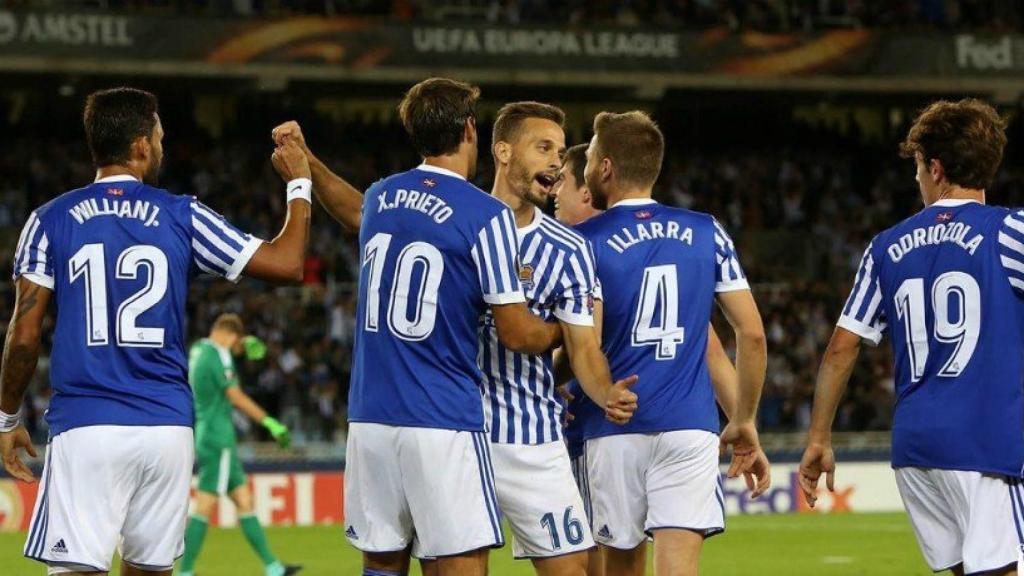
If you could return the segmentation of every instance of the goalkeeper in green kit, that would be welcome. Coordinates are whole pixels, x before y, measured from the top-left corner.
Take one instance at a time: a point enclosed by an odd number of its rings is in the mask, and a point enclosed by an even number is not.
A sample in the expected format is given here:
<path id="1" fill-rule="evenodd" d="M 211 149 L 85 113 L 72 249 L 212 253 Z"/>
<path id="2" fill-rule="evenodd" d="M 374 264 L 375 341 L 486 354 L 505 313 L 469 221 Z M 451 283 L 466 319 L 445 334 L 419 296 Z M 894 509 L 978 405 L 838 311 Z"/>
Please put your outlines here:
<path id="1" fill-rule="evenodd" d="M 193 390 L 196 416 L 195 430 L 196 456 L 199 478 L 194 511 L 190 517 L 185 536 L 185 551 L 178 569 L 179 576 L 193 576 L 194 565 L 202 546 L 210 517 L 221 495 L 228 495 L 236 506 L 240 526 L 248 542 L 263 562 L 266 576 L 285 576 L 297 573 L 302 566 L 283 565 L 271 552 L 265 534 L 255 515 L 252 494 L 237 455 L 237 443 L 232 417 L 233 407 L 264 426 L 281 447 L 287 448 L 290 442 L 289 429 L 268 414 L 240 388 L 232 356 L 244 353 L 248 359 L 259 360 L 265 356 L 266 346 L 257 338 L 245 335 L 244 325 L 237 314 L 223 314 L 216 319 L 209 336 L 195 343 L 189 352 L 189 380 Z"/>

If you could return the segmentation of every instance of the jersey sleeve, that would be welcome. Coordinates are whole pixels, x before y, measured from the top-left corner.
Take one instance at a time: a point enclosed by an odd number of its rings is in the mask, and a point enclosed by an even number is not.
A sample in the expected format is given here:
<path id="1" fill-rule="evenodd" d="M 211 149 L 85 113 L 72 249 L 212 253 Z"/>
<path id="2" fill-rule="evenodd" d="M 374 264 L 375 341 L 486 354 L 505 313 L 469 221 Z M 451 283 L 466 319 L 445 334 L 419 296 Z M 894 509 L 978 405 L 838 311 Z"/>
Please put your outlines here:
<path id="1" fill-rule="evenodd" d="M 221 276 L 233 282 L 237 282 L 242 272 L 263 241 L 238 229 L 228 222 L 225 218 L 197 200 L 193 200 L 190 206 L 191 222 L 193 230 L 192 245 L 193 262 L 203 271 L 208 274 Z"/>
<path id="2" fill-rule="evenodd" d="M 479 231 L 471 251 L 484 301 L 490 305 L 498 305 L 525 302 L 525 296 L 522 290 L 519 278 L 519 263 L 518 240 L 511 209 L 505 208 L 495 216 Z"/>
<path id="3" fill-rule="evenodd" d="M 878 275 L 878 269 L 875 263 L 872 252 L 872 245 L 869 245 L 861 260 L 851 293 L 847 300 L 837 325 L 860 336 L 875 345 L 879 344 L 887 327 L 887 322 L 882 304 L 882 293 Z"/>
<path id="4" fill-rule="evenodd" d="M 716 261 L 715 284 L 715 293 L 743 290 L 749 290 L 749 284 L 740 264 L 732 239 L 721 225 L 715 219 L 714 223 L 715 233 L 715 255 Z"/>
<path id="5" fill-rule="evenodd" d="M 21 233 L 16 249 L 14 263 L 13 278 L 23 277 L 39 285 L 52 290 L 55 285 L 49 238 L 41 220 L 35 211 L 29 217 Z"/>
<path id="6" fill-rule="evenodd" d="M 596 281 L 593 253 L 589 242 L 584 241 L 580 249 L 570 252 L 562 269 L 560 282 L 561 288 L 561 294 L 555 305 L 553 313 L 556 318 L 568 324 L 584 326 L 594 326 L 594 305 Z"/>
<path id="7" fill-rule="evenodd" d="M 1004 218 L 998 234 L 998 250 L 1002 267 L 1013 290 L 1019 295 L 1024 296 L 1024 210 L 1018 210 L 1010 213 Z"/>

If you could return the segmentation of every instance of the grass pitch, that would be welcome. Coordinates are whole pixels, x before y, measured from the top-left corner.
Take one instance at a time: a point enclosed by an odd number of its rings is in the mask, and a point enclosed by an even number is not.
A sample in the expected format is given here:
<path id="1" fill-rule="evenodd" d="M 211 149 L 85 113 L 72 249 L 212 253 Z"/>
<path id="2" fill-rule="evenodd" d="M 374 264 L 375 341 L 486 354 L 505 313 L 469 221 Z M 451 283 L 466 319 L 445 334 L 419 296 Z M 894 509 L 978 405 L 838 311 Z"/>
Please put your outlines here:
<path id="1" fill-rule="evenodd" d="M 931 574 L 921 556 L 906 515 L 897 514 L 787 515 L 728 517 L 726 533 L 707 541 L 702 559 L 702 574 L 738 576 L 826 575 L 843 576 L 926 576 Z M 360 554 L 347 543 L 340 527 L 314 527 L 310 528 L 272 528 L 267 531 L 273 550 L 283 561 L 305 564 L 304 576 L 357 575 L 361 573 Z M 214 529 L 209 533 L 196 569 L 198 576 L 262 576 L 263 571 L 256 557 L 249 549 L 239 529 Z M 42 565 L 20 557 L 25 534 L 0 534 L 0 574 L 7 576 L 39 576 L 46 573 Z M 529 562 L 512 560 L 510 545 L 491 554 L 490 574 L 497 576 L 533 575 Z"/>

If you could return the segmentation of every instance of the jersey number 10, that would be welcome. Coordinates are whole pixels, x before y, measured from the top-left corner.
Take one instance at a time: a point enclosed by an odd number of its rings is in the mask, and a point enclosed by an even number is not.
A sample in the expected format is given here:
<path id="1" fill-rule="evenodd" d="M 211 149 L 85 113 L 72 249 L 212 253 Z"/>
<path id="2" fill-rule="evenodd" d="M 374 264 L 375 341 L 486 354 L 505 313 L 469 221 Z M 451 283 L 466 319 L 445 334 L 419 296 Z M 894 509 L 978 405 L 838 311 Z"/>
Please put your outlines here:
<path id="1" fill-rule="evenodd" d="M 436 321 L 438 294 L 444 270 L 444 260 L 440 251 L 433 245 L 423 242 L 412 242 L 404 247 L 399 254 L 393 275 L 387 315 L 388 328 L 396 337 L 409 341 L 420 341 L 426 339 L 433 331 Z M 366 244 L 363 265 L 370 266 L 366 299 L 364 329 L 369 332 L 378 332 L 380 323 L 380 292 L 385 263 L 392 239 L 392 234 L 378 233 Z M 417 267 L 422 268 L 418 286 L 412 286 L 414 273 Z M 414 307 L 410 315 L 410 301 Z"/>

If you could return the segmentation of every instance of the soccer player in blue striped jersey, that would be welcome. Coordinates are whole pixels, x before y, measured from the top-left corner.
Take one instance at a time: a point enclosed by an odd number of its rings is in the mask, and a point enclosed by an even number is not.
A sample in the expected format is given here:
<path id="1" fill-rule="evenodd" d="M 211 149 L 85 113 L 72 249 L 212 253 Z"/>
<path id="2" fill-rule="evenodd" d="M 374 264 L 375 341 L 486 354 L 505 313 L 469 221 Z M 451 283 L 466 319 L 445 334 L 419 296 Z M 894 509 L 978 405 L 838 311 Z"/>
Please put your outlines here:
<path id="1" fill-rule="evenodd" d="M 354 355 L 346 477 L 346 534 L 351 543 L 364 552 L 364 575 L 405 574 L 412 553 L 421 558 L 438 558 L 432 569 L 441 575 L 485 575 L 489 548 L 503 545 L 490 451 L 479 390 L 481 374 L 476 362 L 478 321 L 485 312 L 493 316 L 497 336 L 502 345 L 515 352 L 542 353 L 561 342 L 561 328 L 530 313 L 520 283 L 519 254 L 514 213 L 506 205 L 468 183 L 475 171 L 477 155 L 475 107 L 480 90 L 463 83 L 445 79 L 429 79 L 409 89 L 398 110 L 412 142 L 424 161 L 418 168 L 383 179 L 367 190 L 358 222 L 363 260 L 357 317 L 360 324 Z M 298 130 L 288 137 L 279 130 L 275 137 L 300 139 Z"/>
<path id="2" fill-rule="evenodd" d="M 636 380 L 632 377 L 614 384 L 593 327 L 595 276 L 591 249 L 586 239 L 540 211 L 558 177 L 564 151 L 563 112 L 556 107 L 536 102 L 520 102 L 504 105 L 499 111 L 494 125 L 492 151 L 496 167 L 492 195 L 511 207 L 515 215 L 520 245 L 520 278 L 532 312 L 542 318 L 562 324 L 567 354 L 584 389 L 611 421 L 624 424 L 636 408 L 636 396 L 627 389 Z M 538 575 L 586 575 L 588 550 L 594 546 L 562 436 L 561 407 L 555 387 L 550 351 L 537 355 L 515 353 L 501 345 L 489 314 L 482 319 L 478 362 L 483 372 L 484 409 L 494 463 L 498 502 L 514 534 L 513 551 L 516 558 L 531 558 Z"/>
<path id="3" fill-rule="evenodd" d="M 1024 491 L 1020 487 L 1024 464 L 1024 283 L 1024 212 L 986 205 L 985 189 L 993 183 L 1006 142 L 1004 122 L 989 105 L 974 99 L 935 102 L 920 113 L 901 147 L 902 156 L 914 159 L 924 209 L 875 237 L 869 244 L 819 370 L 807 448 L 800 467 L 799 482 L 810 505 L 815 505 L 819 478 L 824 472 L 829 490 L 834 488 L 835 463 L 829 430 L 864 339 L 875 346 L 890 331 L 895 360 L 896 399 L 891 456 L 898 486 L 925 558 L 932 569 L 960 574 L 1017 574 L 1018 553 L 1024 540 Z"/>
<path id="4" fill-rule="evenodd" d="M 627 425 L 618 427 L 585 414 L 582 421 L 596 541 L 600 543 L 608 575 L 643 575 L 645 570 L 647 536 L 654 538 L 654 571 L 658 576 L 696 574 L 704 538 L 724 531 L 724 500 L 718 467 L 719 445 L 734 445 L 734 461 L 728 474 L 749 473 L 756 477 L 755 498 L 769 486 L 768 462 L 759 446 L 754 419 L 765 372 L 766 354 L 762 322 L 730 238 L 710 215 L 664 206 L 651 199 L 664 154 L 664 139 L 656 124 L 643 112 L 616 114 L 604 112 L 594 119 L 594 137 L 588 149 L 585 180 L 597 208 L 607 210 L 576 227 L 593 244 L 604 300 L 596 309 L 612 373 L 637 373 L 640 379 L 635 388 L 642 403 Z M 706 362 L 708 326 L 715 299 L 736 331 L 739 395 L 733 417 L 719 438 L 718 412 Z"/>
<path id="5" fill-rule="evenodd" d="M 40 489 L 24 554 L 49 565 L 51 573 L 107 573 L 117 547 L 122 555 L 122 575 L 170 574 L 174 560 L 181 555 L 193 464 L 193 406 L 185 347 L 185 302 L 190 281 L 201 272 L 237 281 L 242 275 L 278 282 L 301 281 L 308 234 L 311 186 L 308 164 L 301 148 L 291 143 L 274 152 L 274 166 L 288 182 L 288 218 L 280 235 L 269 244 L 239 230 L 191 196 L 175 196 L 154 186 L 161 165 L 163 131 L 154 94 L 122 88 L 91 93 L 85 105 L 84 128 L 97 172 L 95 183 L 61 195 L 32 212 L 18 242 L 14 267 L 16 303 L 7 338 L 0 379 L 0 454 L 7 472 L 24 481 L 34 479 L 17 455 L 19 447 L 33 453 L 29 436 L 20 422 L 24 393 L 37 364 L 44 313 L 52 296 L 58 305 L 50 371 L 53 392 L 46 417 L 50 434 Z"/>

